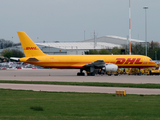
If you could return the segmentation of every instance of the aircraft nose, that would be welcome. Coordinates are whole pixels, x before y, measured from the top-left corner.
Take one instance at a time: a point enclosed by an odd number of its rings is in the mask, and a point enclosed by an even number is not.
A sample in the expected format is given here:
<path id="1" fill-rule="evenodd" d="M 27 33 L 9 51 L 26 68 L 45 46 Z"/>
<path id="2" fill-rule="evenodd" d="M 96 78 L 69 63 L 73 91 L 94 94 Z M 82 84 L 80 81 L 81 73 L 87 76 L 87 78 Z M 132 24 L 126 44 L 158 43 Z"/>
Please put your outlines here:
<path id="1" fill-rule="evenodd" d="M 153 61 L 154 66 L 158 65 L 157 64 L 157 63 Z"/>
<path id="2" fill-rule="evenodd" d="M 156 62 L 152 61 L 150 61 L 149 64 L 154 67 L 155 66 L 157 65 Z"/>

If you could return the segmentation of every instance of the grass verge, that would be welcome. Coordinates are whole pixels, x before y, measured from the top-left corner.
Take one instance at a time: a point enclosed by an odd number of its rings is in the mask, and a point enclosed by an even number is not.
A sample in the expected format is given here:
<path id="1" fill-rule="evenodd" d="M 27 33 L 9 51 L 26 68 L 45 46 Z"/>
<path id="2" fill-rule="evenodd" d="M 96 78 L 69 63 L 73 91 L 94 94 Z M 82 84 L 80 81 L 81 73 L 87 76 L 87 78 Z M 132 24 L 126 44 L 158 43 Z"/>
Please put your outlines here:
<path id="1" fill-rule="evenodd" d="M 153 88 L 160 89 L 160 84 L 138 84 L 122 83 L 105 83 L 89 82 L 58 82 L 42 81 L 12 81 L 4 80 L 0 80 L 0 83 L 14 83 L 19 84 L 17 83 L 22 84 L 46 84 L 61 85 L 70 85 L 85 86 L 94 86 L 109 87 L 124 87 L 139 88 Z"/>
<path id="2" fill-rule="evenodd" d="M 107 119 L 112 120 L 116 119 L 121 120 L 132 120 L 136 119 L 141 120 L 160 120 L 160 115 L 159 113 L 160 109 L 160 95 L 146 95 L 142 96 L 138 95 L 128 95 L 124 97 L 118 97 L 113 94 L 86 93 L 72 93 L 50 92 L 41 92 L 43 91 L 36 92 L 32 91 L 14 90 L 6 90 L 0 89 L 0 119 L 6 120 L 10 119 L 23 120 L 46 120 L 50 119 L 59 120 L 82 120 L 80 119 L 87 120 L 102 120 Z"/>

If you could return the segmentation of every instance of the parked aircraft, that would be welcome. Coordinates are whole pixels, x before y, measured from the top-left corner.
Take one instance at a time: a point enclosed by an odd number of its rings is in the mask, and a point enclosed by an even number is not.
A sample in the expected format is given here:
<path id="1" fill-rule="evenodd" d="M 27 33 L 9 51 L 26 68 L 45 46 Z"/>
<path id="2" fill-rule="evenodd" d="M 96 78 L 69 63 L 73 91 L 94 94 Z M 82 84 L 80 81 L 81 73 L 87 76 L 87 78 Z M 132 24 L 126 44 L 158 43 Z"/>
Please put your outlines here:
<path id="1" fill-rule="evenodd" d="M 97 69 L 101 69 L 102 72 L 110 72 L 108 71 L 116 72 L 118 68 L 123 67 L 123 68 L 127 67 L 132 68 L 138 68 L 151 67 L 156 66 L 156 63 L 149 58 L 150 57 L 139 55 L 48 55 L 43 53 L 40 49 L 29 37 L 25 32 L 17 32 L 23 49 L 25 54 L 25 57 L 17 59 L 17 58 L 12 57 L 11 59 L 15 59 L 20 61 L 23 62 L 39 66 L 50 68 L 72 69 L 80 69 L 80 72 L 77 73 L 77 76 L 83 76 L 86 74 L 82 71 L 86 71 L 87 75 L 90 76 L 94 76 L 95 74 L 95 70 Z"/>

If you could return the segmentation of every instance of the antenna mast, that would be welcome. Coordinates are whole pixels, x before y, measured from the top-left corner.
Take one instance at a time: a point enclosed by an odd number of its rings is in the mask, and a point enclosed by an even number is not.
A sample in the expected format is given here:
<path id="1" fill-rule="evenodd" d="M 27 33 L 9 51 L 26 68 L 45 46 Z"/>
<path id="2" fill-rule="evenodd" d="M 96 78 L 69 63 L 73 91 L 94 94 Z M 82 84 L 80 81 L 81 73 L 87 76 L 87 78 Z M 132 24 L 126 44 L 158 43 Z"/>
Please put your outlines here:
<path id="1" fill-rule="evenodd" d="M 129 55 L 131 55 L 131 11 L 130 0 L 129 1 Z"/>

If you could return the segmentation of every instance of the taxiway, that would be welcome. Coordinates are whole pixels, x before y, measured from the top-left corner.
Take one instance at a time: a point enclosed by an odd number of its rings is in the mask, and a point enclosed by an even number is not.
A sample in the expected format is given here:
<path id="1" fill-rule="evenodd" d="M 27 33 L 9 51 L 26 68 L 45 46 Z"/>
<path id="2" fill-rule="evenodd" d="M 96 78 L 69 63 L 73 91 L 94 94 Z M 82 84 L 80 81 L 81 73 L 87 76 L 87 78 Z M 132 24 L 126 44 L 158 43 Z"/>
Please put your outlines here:
<path id="1" fill-rule="evenodd" d="M 100 82 L 119 83 L 147 83 L 160 84 L 160 81 L 159 76 L 148 76 L 144 75 L 140 76 L 129 76 L 125 75 L 117 76 L 109 76 L 105 75 L 103 76 L 99 75 L 93 76 L 76 76 L 76 73 L 79 71 L 77 70 L 55 69 L 31 69 L 28 69 L 24 70 L 1 70 L 0 73 L 0 80 L 11 80 L 30 81 L 50 81 L 69 82 Z M 26 90 L 43 91 L 70 92 L 74 92 L 103 93 L 115 93 L 116 90 L 126 90 L 127 94 L 160 94 L 160 89 L 150 89 L 136 88 L 108 87 L 99 87 L 85 86 L 81 86 L 61 85 L 50 85 L 26 84 L 16 84 L 0 83 L 0 88 L 9 89 L 17 89 Z"/>

